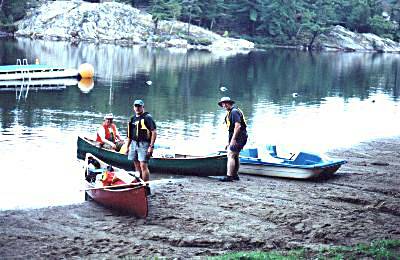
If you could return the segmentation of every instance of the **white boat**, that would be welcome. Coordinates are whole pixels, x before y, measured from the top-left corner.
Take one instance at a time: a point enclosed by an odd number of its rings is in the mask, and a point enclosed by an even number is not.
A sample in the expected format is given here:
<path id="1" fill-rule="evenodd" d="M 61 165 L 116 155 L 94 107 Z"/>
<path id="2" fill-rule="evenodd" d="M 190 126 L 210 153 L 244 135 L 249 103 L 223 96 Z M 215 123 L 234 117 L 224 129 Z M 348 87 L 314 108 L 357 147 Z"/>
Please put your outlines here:
<path id="1" fill-rule="evenodd" d="M 277 154 L 277 150 L 275 145 L 267 145 L 266 148 L 261 151 L 257 148 L 245 149 L 240 153 L 240 166 L 239 173 L 246 174 L 264 176 L 279 177 L 301 179 L 306 179 L 332 175 L 347 161 L 338 159 L 331 159 L 324 156 L 305 152 L 287 153 L 288 156 L 280 155 Z"/>

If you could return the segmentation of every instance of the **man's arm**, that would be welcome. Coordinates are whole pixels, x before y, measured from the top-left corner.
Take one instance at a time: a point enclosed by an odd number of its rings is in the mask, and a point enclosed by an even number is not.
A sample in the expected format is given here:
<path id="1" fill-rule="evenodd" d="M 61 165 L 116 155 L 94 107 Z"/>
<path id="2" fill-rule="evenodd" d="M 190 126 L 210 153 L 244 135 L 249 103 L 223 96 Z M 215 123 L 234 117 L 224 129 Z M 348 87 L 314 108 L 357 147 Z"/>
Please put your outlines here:
<path id="1" fill-rule="evenodd" d="M 237 144 L 237 141 L 236 141 L 239 134 L 241 128 L 241 124 L 239 122 L 235 122 L 234 129 L 234 130 L 230 144 L 232 146 Z"/>
<path id="2" fill-rule="evenodd" d="M 104 127 L 100 126 L 102 127 L 99 127 L 98 134 L 102 142 L 107 144 L 111 146 L 114 150 L 116 147 L 116 145 L 112 142 L 106 139 L 105 136 L 105 131 Z"/>

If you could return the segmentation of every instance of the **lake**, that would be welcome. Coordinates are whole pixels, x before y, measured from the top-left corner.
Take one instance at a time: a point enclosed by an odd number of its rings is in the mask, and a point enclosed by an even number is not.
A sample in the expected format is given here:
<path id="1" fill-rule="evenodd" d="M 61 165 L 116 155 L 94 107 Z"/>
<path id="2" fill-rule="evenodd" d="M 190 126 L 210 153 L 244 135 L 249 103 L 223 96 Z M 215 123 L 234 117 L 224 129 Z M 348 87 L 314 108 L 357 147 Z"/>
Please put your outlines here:
<path id="1" fill-rule="evenodd" d="M 248 146 L 261 146 L 269 142 L 293 149 L 326 152 L 332 149 L 351 146 L 363 141 L 400 134 L 399 114 L 400 72 L 400 54 L 325 52 L 312 53 L 293 50 L 274 49 L 240 54 L 218 53 L 104 44 L 55 42 L 24 39 L 0 39 L 0 65 L 15 64 L 17 59 L 26 59 L 32 64 L 37 58 L 43 64 L 75 68 L 84 63 L 91 63 L 95 69 L 95 81 L 63 84 L 51 90 L 43 90 L 18 86 L 9 90 L 0 91 L 0 147 L 2 170 L 3 186 L 0 190 L 0 209 L 32 208 L 83 202 L 82 166 L 76 158 L 76 141 L 78 135 L 94 136 L 106 113 L 113 113 L 120 132 L 126 134 L 126 122 L 132 114 L 132 104 L 135 99 L 144 99 L 145 109 L 153 115 L 158 127 L 157 143 L 171 146 L 180 151 L 203 154 L 223 149 L 227 141 L 226 127 L 222 124 L 225 112 L 216 104 L 222 96 L 230 96 L 243 111 L 247 119 L 249 136 Z"/>

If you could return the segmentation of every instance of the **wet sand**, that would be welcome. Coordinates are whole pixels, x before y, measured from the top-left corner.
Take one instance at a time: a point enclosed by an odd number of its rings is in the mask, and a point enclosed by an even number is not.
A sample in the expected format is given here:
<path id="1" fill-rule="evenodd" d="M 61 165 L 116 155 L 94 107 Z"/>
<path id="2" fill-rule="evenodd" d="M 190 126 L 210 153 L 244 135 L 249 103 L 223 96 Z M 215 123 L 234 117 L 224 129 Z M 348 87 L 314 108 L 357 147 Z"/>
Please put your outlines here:
<path id="1" fill-rule="evenodd" d="M 227 252 L 253 250 L 286 250 L 302 247 L 317 250 L 322 247 L 336 245 L 351 245 L 370 242 L 376 239 L 400 239 L 400 137 L 383 139 L 362 143 L 352 148 L 330 151 L 328 155 L 349 160 L 332 179 L 305 181 L 286 179 L 248 176 L 242 175 L 240 182 L 223 183 L 211 178 L 187 177 L 176 182 L 160 184 L 154 188 L 149 204 L 149 216 L 146 220 L 118 214 L 91 202 L 68 206 L 29 210 L 0 211 L 0 259 L 51 258 L 69 258 L 73 257 L 86 258 L 148 257 L 163 256 L 167 258 L 189 258 L 222 254 Z"/>

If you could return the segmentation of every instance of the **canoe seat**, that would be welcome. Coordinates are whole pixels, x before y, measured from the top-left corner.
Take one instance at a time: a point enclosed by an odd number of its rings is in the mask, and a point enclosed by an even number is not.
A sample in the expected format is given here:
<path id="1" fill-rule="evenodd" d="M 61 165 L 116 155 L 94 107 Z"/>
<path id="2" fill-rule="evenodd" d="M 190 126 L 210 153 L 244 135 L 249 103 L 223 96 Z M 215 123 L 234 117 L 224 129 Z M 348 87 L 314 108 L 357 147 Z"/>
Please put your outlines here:
<path id="1" fill-rule="evenodd" d="M 256 148 L 248 148 L 250 149 L 245 149 L 240 152 L 240 156 L 246 157 L 257 158 L 258 158 L 258 149 Z"/>
<path id="2" fill-rule="evenodd" d="M 278 156 L 277 155 L 277 150 L 276 145 L 272 145 L 268 144 L 266 146 L 267 153 L 268 151 L 270 155 L 274 157 Z"/>

